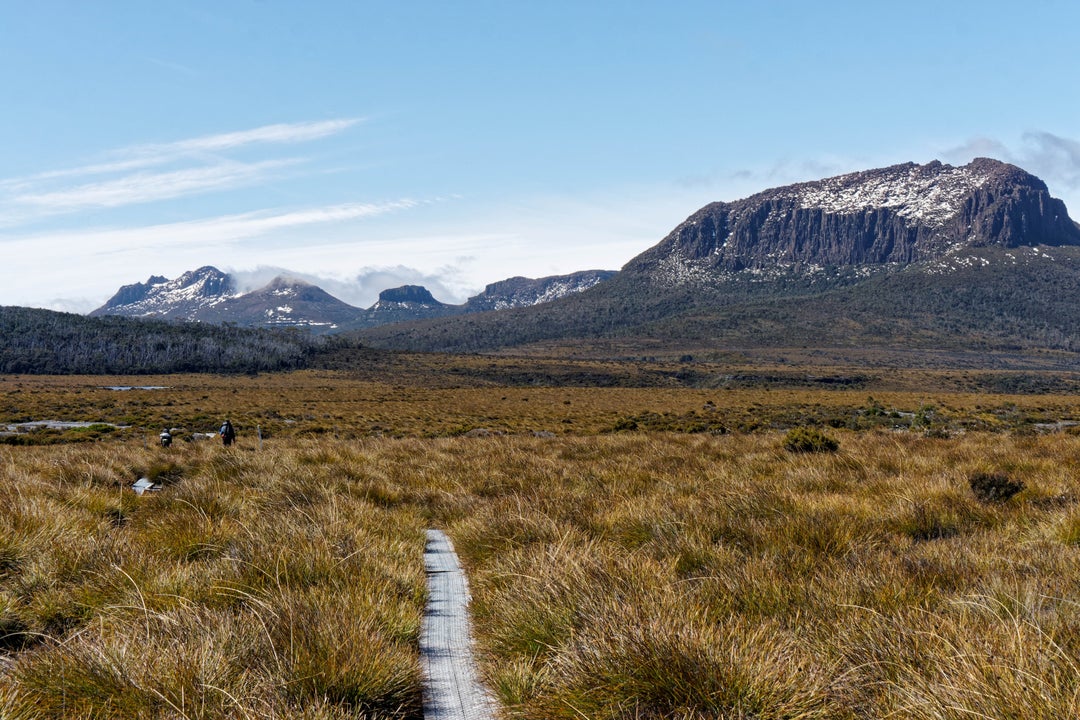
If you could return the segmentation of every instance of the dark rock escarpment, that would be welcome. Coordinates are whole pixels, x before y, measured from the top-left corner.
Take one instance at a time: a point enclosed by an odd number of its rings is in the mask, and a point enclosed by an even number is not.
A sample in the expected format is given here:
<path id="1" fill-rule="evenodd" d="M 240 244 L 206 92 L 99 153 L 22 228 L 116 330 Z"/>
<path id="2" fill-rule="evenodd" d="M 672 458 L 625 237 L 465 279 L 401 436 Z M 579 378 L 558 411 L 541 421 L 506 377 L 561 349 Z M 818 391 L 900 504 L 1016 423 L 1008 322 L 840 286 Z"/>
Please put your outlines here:
<path id="1" fill-rule="evenodd" d="M 1039 245 L 1080 245 L 1080 228 L 1070 220 L 1063 202 L 1051 197 L 1044 182 L 1017 167 L 981 157 L 960 168 L 934 161 L 925 165 L 910 163 L 767 190 L 739 201 L 713 203 L 700 210 L 674 229 L 661 243 L 631 261 L 624 270 L 633 273 L 666 273 L 677 282 L 691 271 L 722 274 L 781 267 L 904 264 L 932 258 L 963 247 Z"/>
<path id="2" fill-rule="evenodd" d="M 411 303 L 423 305 L 442 305 L 431 294 L 425 287 L 414 285 L 405 285 L 400 287 L 380 291 L 378 303 Z"/>

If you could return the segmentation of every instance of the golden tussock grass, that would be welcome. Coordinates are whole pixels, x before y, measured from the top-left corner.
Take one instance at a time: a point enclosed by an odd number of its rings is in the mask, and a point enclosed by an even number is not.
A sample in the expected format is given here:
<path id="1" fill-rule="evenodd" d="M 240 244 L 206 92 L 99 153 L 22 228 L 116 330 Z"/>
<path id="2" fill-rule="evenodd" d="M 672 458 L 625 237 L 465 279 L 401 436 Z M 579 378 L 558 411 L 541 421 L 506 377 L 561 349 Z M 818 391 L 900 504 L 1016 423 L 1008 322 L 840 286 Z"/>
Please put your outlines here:
<path id="1" fill-rule="evenodd" d="M 317 445 L 264 454 L 197 444 L 164 450 L 99 444 L 41 448 L 8 448 L 2 481 L 0 619 L 7 654 L 0 693 L 6 716 L 17 717 L 329 717 L 417 717 L 420 697 L 416 644 L 425 593 L 421 563 L 424 520 L 412 510 L 371 501 L 355 470 L 363 463 L 348 448 Z M 167 452 L 175 474 L 160 493 L 137 497 L 126 487 Z"/>
<path id="2" fill-rule="evenodd" d="M 533 718 L 728 717 L 1071 717 L 1080 709 L 1080 615 L 1076 536 L 1076 440 L 1065 436 L 1034 438 L 974 434 L 948 440 L 874 432 L 844 435 L 837 455 L 799 455 L 783 452 L 781 435 L 606 438 L 538 445 L 527 452 L 537 467 L 560 467 L 555 458 L 576 453 L 576 471 L 492 495 L 488 483 L 476 482 L 473 492 L 485 501 L 450 528 L 469 565 L 480 636 L 489 653 L 488 673 L 512 716 Z M 966 483 L 969 474 L 987 467 L 1005 467 L 1028 488 L 1008 504 L 979 503 Z M 518 459 L 517 448 L 499 449 Z"/>
<path id="3" fill-rule="evenodd" d="M 1080 435 L 1033 433 L 1033 423 L 1075 418 L 1072 398 L 841 392 L 546 388 L 398 388 L 325 373 L 256 378 L 164 379 L 176 390 L 121 394 L 89 387 L 102 379 L 23 379 L 16 396 L 23 415 L 59 414 L 67 394 L 82 419 L 151 418 L 90 443 L 0 447 L 0 718 L 216 717 L 415 718 L 421 713 L 417 637 L 425 593 L 421 559 L 426 525 L 447 528 L 470 574 L 474 618 L 486 676 L 511 718 L 1059 718 L 1080 716 L 1080 486 Z M 164 423 L 209 432 L 226 412 L 243 428 L 237 447 L 179 440 L 167 450 L 148 443 Z M 835 452 L 805 453 L 784 449 L 787 428 L 812 424 L 840 443 Z M 1023 490 L 1004 502 L 979 501 L 968 481 L 982 472 L 1023 483 Z M 127 487 L 136 477 L 152 475 L 163 484 L 162 492 L 137 498 Z M 255 424 L 267 432 L 261 447 L 251 430 Z M 921 410 L 924 426 L 907 422 Z"/>

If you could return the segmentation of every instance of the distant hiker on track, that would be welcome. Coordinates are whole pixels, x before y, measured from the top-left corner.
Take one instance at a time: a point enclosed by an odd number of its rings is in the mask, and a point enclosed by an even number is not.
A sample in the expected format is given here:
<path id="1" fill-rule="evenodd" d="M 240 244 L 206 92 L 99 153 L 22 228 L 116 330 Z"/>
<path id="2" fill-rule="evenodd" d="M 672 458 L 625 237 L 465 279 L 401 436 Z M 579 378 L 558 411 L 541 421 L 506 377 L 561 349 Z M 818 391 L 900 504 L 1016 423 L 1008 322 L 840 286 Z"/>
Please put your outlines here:
<path id="1" fill-rule="evenodd" d="M 235 431 L 229 420 L 225 420 L 219 431 L 224 446 L 229 446 L 234 442 L 236 435 Z"/>
<path id="2" fill-rule="evenodd" d="M 161 447 L 166 448 L 170 446 L 172 442 L 172 435 L 168 429 L 163 429 L 159 436 L 160 440 Z"/>

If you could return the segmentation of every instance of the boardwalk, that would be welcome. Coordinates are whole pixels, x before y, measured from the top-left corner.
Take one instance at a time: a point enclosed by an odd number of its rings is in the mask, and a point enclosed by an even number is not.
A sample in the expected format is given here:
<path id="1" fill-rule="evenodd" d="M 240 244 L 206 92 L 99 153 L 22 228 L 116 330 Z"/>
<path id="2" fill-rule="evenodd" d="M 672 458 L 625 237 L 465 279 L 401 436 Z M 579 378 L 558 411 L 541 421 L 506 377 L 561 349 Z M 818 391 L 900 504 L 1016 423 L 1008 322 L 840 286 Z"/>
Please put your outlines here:
<path id="1" fill-rule="evenodd" d="M 428 530 L 424 559 L 430 599 L 422 623 L 420 642 L 421 659 L 424 675 L 424 716 L 426 720 L 494 720 L 494 703 L 479 681 L 472 652 L 468 606 L 469 596 L 465 577 L 449 539 L 440 530 Z"/>

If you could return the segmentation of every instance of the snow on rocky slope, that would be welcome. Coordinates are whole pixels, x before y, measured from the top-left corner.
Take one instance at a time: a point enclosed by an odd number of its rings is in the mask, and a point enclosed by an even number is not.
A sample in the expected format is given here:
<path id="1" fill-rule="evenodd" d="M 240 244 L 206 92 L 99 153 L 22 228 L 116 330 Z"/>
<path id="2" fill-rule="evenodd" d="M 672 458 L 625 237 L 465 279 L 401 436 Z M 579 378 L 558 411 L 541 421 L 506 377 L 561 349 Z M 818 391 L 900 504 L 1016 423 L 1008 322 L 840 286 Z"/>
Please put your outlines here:
<path id="1" fill-rule="evenodd" d="M 981 157 L 958 168 L 935 161 L 924 165 L 910 163 L 767 190 L 734 203 L 713 203 L 695 213 L 657 245 L 631 261 L 623 271 L 648 275 L 663 287 L 720 282 L 737 278 L 771 280 L 783 276 L 845 273 L 863 275 L 962 253 L 967 249 L 995 245 L 1011 248 L 1044 245 L 1080 245 L 1080 229 L 1069 217 L 1063 202 L 1051 197 L 1044 182 L 1014 166 Z"/>

